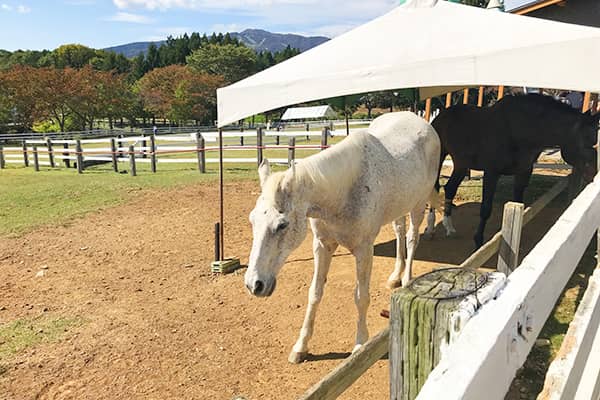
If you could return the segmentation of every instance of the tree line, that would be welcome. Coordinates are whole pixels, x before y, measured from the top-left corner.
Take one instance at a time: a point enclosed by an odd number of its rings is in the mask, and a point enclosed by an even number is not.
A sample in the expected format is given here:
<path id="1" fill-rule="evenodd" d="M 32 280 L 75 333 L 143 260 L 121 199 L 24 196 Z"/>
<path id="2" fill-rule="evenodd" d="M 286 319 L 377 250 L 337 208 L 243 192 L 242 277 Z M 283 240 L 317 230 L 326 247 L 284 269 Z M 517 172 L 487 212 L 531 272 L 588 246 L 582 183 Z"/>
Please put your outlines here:
<path id="1" fill-rule="evenodd" d="M 98 50 L 77 44 L 68 44 L 51 51 L 0 51 L 0 133 L 10 131 L 62 131 L 91 129 L 99 119 L 108 120 L 111 127 L 115 121 L 126 119 L 133 127 L 140 121 L 154 123 L 154 119 L 164 119 L 175 123 L 193 121 L 199 124 L 211 124 L 216 118 L 216 89 L 244 78 L 296 55 L 300 52 L 289 47 L 280 52 L 255 52 L 228 34 L 214 34 L 210 36 L 194 33 L 174 38 L 170 36 L 162 46 L 150 45 L 147 52 L 130 59 L 110 51 Z"/>

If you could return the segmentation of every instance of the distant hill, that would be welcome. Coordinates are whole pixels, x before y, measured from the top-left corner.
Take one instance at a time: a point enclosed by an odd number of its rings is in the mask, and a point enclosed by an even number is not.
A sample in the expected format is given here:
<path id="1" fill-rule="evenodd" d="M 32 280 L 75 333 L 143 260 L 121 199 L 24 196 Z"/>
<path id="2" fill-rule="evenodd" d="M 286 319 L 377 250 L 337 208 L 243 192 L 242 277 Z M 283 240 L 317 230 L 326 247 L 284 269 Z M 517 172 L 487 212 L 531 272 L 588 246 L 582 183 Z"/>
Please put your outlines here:
<path id="1" fill-rule="evenodd" d="M 265 51 L 276 52 L 284 50 L 288 45 L 293 48 L 297 48 L 302 52 L 321 44 L 329 40 L 329 38 L 320 36 L 314 37 L 306 37 L 301 35 L 272 33 L 264 30 L 256 29 L 248 29 L 241 32 L 232 32 L 230 35 L 256 51 Z M 158 47 L 166 41 L 157 41 L 159 42 L 138 42 L 105 48 L 104 50 L 122 54 L 130 59 L 136 56 L 141 52 L 145 53 L 150 45 L 153 43 Z"/>
<path id="2" fill-rule="evenodd" d="M 146 53 L 149 46 L 153 43 L 158 47 L 166 41 L 159 41 L 157 42 L 138 42 L 121 45 L 106 48 L 103 50 L 114 52 L 118 54 L 121 54 L 128 58 L 136 57 L 140 53 Z"/>
<path id="3" fill-rule="evenodd" d="M 284 50 L 288 45 L 292 48 L 298 49 L 302 52 L 317 46 L 329 40 L 329 38 L 320 36 L 314 37 L 309 37 L 293 34 L 284 34 L 272 33 L 264 30 L 256 29 L 247 29 L 240 33 L 234 32 L 229 34 L 239 40 L 247 46 L 257 51 L 265 51 L 276 52 Z"/>

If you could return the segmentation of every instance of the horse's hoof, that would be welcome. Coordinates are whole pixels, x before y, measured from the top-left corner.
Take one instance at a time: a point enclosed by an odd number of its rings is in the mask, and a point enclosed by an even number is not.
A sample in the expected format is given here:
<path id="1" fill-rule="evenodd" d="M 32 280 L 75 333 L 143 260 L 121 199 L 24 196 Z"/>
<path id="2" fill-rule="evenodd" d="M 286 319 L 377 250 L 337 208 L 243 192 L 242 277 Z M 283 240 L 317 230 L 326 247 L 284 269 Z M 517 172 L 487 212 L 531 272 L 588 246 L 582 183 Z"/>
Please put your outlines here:
<path id="1" fill-rule="evenodd" d="M 298 352 L 292 351 L 288 357 L 288 361 L 293 364 L 299 364 L 306 360 L 307 356 L 308 356 L 308 352 Z"/>
<path id="2" fill-rule="evenodd" d="M 449 231 L 446 232 L 446 237 L 449 238 L 453 238 L 457 236 L 457 231 L 453 230 Z"/>
<path id="3" fill-rule="evenodd" d="M 386 288 L 391 290 L 396 289 L 402 287 L 402 283 L 401 280 L 397 280 L 392 281 L 388 280 L 386 283 Z"/>

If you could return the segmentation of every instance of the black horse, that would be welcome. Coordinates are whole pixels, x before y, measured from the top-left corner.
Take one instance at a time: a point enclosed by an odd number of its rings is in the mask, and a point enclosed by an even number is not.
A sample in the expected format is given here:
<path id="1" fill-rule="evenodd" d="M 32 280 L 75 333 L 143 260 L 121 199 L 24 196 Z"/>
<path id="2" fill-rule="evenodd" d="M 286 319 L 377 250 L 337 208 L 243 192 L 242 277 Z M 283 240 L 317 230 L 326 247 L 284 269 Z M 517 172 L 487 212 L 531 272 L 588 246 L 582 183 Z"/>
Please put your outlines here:
<path id="1" fill-rule="evenodd" d="M 528 185 L 534 164 L 543 149 L 559 146 L 564 160 L 572 166 L 574 172 L 582 175 L 586 180 L 591 181 L 596 171 L 596 151 L 593 147 L 597 140 L 599 115 L 593 116 L 589 113 L 584 114 L 548 96 L 530 94 L 505 97 L 490 108 L 480 108 L 469 105 L 457 105 L 442 111 L 432 124 L 440 136 L 442 147 L 440 170 L 445 157 L 450 153 L 454 165 L 452 174 L 445 186 L 445 211 L 444 224 L 449 235 L 454 230 L 450 218 L 453 199 L 461 182 L 470 169 L 483 171 L 483 193 L 480 211 L 480 223 L 474 238 L 477 249 L 483 244 L 483 235 L 486 223 L 491 214 L 492 203 L 498 180 L 501 175 L 514 175 L 513 200 L 519 202 L 523 202 L 524 192 Z"/>

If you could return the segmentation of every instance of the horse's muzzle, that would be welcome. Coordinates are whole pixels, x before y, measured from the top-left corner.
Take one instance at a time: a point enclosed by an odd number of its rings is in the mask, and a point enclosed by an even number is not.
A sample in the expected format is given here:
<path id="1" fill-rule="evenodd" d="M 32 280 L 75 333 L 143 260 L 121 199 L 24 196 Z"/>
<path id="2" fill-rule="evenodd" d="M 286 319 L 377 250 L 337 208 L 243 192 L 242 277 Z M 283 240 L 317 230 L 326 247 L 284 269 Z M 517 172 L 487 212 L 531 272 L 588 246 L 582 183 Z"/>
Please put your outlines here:
<path id="1" fill-rule="evenodd" d="M 249 292 L 253 295 L 259 297 L 267 297 L 271 296 L 275 289 L 276 285 L 276 280 L 277 279 L 273 278 L 265 281 L 261 280 L 257 280 L 249 284 L 247 282 L 246 286 Z"/>

